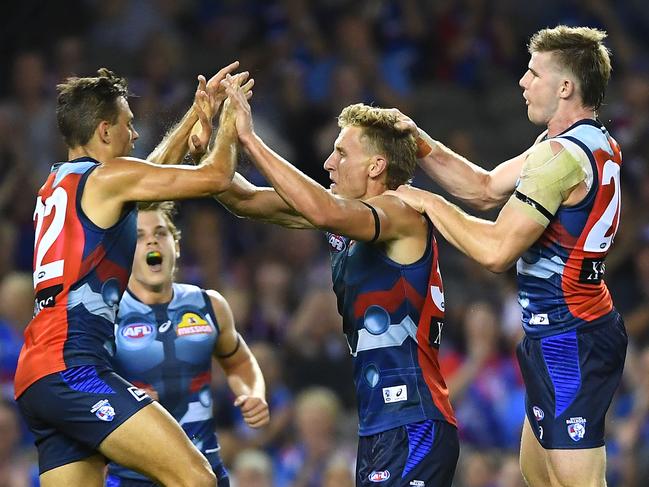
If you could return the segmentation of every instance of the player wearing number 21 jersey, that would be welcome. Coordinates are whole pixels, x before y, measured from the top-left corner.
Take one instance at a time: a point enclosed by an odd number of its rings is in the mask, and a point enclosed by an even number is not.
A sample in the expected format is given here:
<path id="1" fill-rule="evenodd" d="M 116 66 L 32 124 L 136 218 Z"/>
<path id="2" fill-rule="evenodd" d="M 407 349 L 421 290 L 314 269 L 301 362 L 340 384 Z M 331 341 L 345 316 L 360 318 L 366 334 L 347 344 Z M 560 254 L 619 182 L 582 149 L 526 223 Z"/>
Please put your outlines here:
<path id="1" fill-rule="evenodd" d="M 566 485 L 605 485 L 604 417 L 621 378 L 626 352 L 627 338 L 621 317 L 615 310 L 604 281 L 604 261 L 615 237 L 620 217 L 620 173 L 622 158 L 620 147 L 596 118 L 610 75 L 609 52 L 602 42 L 607 34 L 593 28 L 560 26 L 539 31 L 531 38 L 529 67 L 520 82 L 530 121 L 548 128 L 529 150 L 487 173 L 420 132 L 420 146 L 428 149 L 421 165 L 447 190 L 473 206 L 484 209 L 506 202 L 495 222 L 472 218 L 437 195 L 410 188 L 399 188 L 397 194 L 414 207 L 426 213 L 453 245 L 494 272 L 502 272 L 516 262 L 524 337 L 516 351 L 526 387 L 526 416 L 521 443 L 521 468 L 529 486 Z M 413 121 L 402 119 L 404 126 L 412 128 Z"/>

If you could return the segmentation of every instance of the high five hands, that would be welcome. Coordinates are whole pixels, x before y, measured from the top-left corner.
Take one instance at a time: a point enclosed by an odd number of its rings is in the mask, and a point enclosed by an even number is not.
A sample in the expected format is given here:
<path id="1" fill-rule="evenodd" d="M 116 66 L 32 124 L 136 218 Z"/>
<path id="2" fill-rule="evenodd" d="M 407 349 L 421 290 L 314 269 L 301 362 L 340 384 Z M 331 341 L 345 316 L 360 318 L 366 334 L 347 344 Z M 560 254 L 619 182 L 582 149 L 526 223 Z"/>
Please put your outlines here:
<path id="1" fill-rule="evenodd" d="M 198 118 L 192 129 L 188 142 L 190 154 L 194 160 L 198 160 L 207 152 L 213 129 L 213 119 L 227 96 L 225 88 L 222 82 L 227 76 L 231 83 L 241 89 L 246 97 L 250 98 L 253 93 L 254 79 L 249 79 L 248 71 L 232 74 L 239 66 L 240 62 L 236 61 L 224 67 L 208 80 L 202 75 L 198 75 L 198 85 L 195 93 L 193 109 Z"/>

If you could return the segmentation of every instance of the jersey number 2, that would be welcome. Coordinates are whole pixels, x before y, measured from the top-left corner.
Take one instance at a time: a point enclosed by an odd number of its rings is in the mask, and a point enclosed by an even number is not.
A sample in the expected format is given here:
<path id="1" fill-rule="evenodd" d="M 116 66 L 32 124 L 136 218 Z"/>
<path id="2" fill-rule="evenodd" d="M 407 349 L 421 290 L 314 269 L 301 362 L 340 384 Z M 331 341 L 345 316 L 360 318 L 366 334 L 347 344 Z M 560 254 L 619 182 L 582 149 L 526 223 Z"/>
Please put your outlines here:
<path id="1" fill-rule="evenodd" d="M 591 229 L 584 244 L 584 250 L 588 252 L 606 252 L 609 248 L 615 235 L 619 221 L 620 205 L 621 196 L 620 191 L 620 166 L 611 160 L 607 160 L 603 168 L 602 181 L 602 185 L 614 184 L 614 193 L 608 205 L 600 218 Z M 617 227 L 610 231 L 614 223 Z"/>
<path id="2" fill-rule="evenodd" d="M 36 208 L 33 217 L 36 223 L 35 236 L 35 254 L 34 277 L 34 286 L 36 287 L 40 282 L 51 279 L 61 277 L 64 271 L 64 260 L 60 259 L 45 263 L 43 261 L 47 253 L 59 236 L 64 226 L 68 197 L 67 192 L 61 187 L 57 187 L 50 197 L 43 202 L 40 196 L 37 199 Z M 54 209 L 54 215 L 50 224 L 47 228 L 43 228 L 43 222 L 44 218 L 50 215 Z"/>

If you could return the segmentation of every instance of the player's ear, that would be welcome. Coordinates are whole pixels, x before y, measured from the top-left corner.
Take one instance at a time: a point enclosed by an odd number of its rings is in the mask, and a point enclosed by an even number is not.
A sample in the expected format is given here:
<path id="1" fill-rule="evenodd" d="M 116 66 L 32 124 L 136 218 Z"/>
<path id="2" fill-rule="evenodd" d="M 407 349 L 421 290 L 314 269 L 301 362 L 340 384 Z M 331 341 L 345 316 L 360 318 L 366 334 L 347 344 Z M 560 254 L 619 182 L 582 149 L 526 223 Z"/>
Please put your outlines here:
<path id="1" fill-rule="evenodd" d="M 564 99 L 568 98 L 574 94 L 576 90 L 576 86 L 574 81 L 568 78 L 564 78 L 561 83 L 559 90 L 559 96 Z"/>
<path id="2" fill-rule="evenodd" d="M 110 144 L 112 139 L 110 131 L 111 124 L 107 121 L 103 120 L 98 125 L 96 131 L 101 141 L 106 144 Z"/>
<path id="3" fill-rule="evenodd" d="M 180 248 L 179 241 L 177 240 L 175 240 L 175 249 L 176 259 L 179 259 L 181 254 L 180 253 Z"/>
<path id="4" fill-rule="evenodd" d="M 387 161 L 385 157 L 381 155 L 376 155 L 371 158 L 369 169 L 369 177 L 375 178 L 379 176 L 387 170 Z"/>

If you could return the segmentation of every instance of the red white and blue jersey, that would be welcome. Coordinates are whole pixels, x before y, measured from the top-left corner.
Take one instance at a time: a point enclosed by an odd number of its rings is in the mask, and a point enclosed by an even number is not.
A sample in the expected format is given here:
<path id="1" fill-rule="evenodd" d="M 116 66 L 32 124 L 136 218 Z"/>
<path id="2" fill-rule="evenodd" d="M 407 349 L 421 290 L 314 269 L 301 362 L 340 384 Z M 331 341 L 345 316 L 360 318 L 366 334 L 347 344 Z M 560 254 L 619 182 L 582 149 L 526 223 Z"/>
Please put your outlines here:
<path id="1" fill-rule="evenodd" d="M 562 144 L 568 151 L 583 151 L 588 157 L 592 170 L 592 184 L 586 197 L 576 206 L 561 206 L 538 241 L 522 255 L 517 264 L 517 271 L 519 286 L 519 301 L 522 308 L 524 331 L 531 337 L 542 337 L 554 335 L 608 318 L 613 309 L 611 297 L 603 279 L 605 268 L 604 261 L 617 231 L 620 213 L 620 171 L 622 160 L 620 147 L 599 122 L 592 120 L 581 120 L 552 140 Z"/>
<path id="2" fill-rule="evenodd" d="M 456 425 L 455 417 L 448 398 L 448 390 L 440 372 L 438 354 L 444 323 L 444 298 L 441 276 L 439 271 L 437 245 L 430 225 L 427 249 L 422 258 L 410 265 L 399 264 L 389 259 L 378 244 L 370 244 L 327 233 L 331 256 L 333 288 L 338 300 L 338 310 L 343 318 L 343 327 L 353 359 L 354 379 L 357 395 L 360 436 L 368 436 L 403 425 L 430 419 L 443 421 Z"/>
<path id="3" fill-rule="evenodd" d="M 137 213 L 134 205 L 110 228 L 102 229 L 90 221 L 81 208 L 81 199 L 88 176 L 100 164 L 96 160 L 86 157 L 72 161 L 55 164 L 47 180 L 39 191 L 34 214 L 35 232 L 34 262 L 35 315 L 24 332 L 25 342 L 21 351 L 15 378 L 15 394 L 17 398 L 34 382 L 47 375 L 80 365 L 108 365 L 114 344 L 114 326 L 120 298 L 125 289 L 130 275 L 136 242 L 136 223 Z"/>
<path id="4" fill-rule="evenodd" d="M 121 376 L 138 387 L 153 388 L 158 394 L 160 404 L 171 413 L 197 448 L 210 460 L 219 449 L 215 429 L 211 384 L 212 356 L 219 334 L 218 323 L 209 298 L 203 289 L 192 285 L 173 283 L 173 299 L 167 303 L 148 305 L 143 303 L 128 290 L 121 299 L 116 330 L 116 353 L 113 359 L 114 370 Z M 109 463 L 109 474 L 125 478 L 147 480 L 143 476 L 114 463 Z"/>

